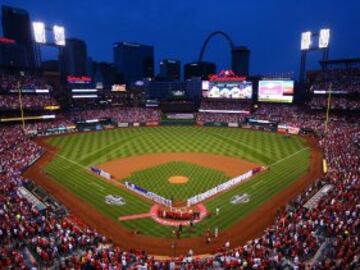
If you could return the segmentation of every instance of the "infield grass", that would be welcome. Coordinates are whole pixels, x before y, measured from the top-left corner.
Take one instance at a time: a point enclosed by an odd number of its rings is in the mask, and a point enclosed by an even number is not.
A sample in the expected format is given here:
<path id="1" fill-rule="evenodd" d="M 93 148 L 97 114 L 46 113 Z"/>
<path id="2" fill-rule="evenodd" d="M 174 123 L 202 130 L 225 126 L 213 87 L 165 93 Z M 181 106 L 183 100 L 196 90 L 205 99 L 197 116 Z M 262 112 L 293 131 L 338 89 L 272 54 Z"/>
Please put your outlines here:
<path id="1" fill-rule="evenodd" d="M 206 191 L 232 178 L 227 176 L 224 173 L 214 169 L 209 168 L 205 168 L 201 166 L 186 162 L 170 162 L 165 164 L 133 173 L 130 177 L 125 179 L 126 180 L 166 198 L 175 201 L 185 201 L 189 198 L 198 194 Z M 183 176 L 188 177 L 188 182 L 184 184 L 174 184 L 169 182 L 168 179 L 172 176 Z"/>

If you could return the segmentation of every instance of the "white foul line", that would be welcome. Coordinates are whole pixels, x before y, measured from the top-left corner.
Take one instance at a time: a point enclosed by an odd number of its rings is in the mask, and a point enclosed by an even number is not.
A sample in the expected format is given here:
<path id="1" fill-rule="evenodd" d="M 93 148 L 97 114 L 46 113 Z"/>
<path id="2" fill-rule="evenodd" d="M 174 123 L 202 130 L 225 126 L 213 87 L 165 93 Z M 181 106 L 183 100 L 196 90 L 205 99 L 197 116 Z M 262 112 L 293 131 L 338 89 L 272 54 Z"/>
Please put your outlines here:
<path id="1" fill-rule="evenodd" d="M 87 170 L 88 168 L 85 166 L 81 165 L 81 164 L 74 161 L 68 158 L 67 158 L 64 156 L 50 150 L 45 150 L 47 151 L 69 162 L 82 168 Z"/>
<path id="2" fill-rule="evenodd" d="M 271 167 L 278 164 L 279 163 L 297 154 L 307 149 L 309 149 L 309 147 L 304 147 L 306 148 L 303 148 L 286 157 L 275 162 L 269 165 L 268 167 Z"/>

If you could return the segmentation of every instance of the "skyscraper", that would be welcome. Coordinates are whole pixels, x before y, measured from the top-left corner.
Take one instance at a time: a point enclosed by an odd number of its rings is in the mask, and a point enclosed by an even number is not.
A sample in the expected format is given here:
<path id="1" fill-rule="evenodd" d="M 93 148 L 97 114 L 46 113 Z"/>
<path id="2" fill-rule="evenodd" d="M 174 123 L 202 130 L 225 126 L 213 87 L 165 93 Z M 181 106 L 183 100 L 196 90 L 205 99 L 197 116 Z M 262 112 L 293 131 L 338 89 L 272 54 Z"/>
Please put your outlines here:
<path id="1" fill-rule="evenodd" d="M 235 47 L 232 51 L 232 69 L 235 74 L 238 75 L 248 76 L 249 74 L 250 53 L 250 51 L 247 47 L 243 46 L 239 46 L 241 47 Z"/>
<path id="2" fill-rule="evenodd" d="M 28 67 L 29 65 L 27 55 L 27 50 L 25 46 L 21 44 L 13 43 L 0 42 L 0 65 L 8 66 L 23 67 Z"/>
<path id="3" fill-rule="evenodd" d="M 170 81 L 180 80 L 181 64 L 182 63 L 178 60 L 164 59 L 161 61 L 160 62 L 160 71 L 159 76 L 160 78 L 165 80 Z"/>
<path id="4" fill-rule="evenodd" d="M 207 79 L 209 75 L 217 73 L 216 72 L 216 64 L 211 62 L 192 62 L 194 63 L 189 63 L 184 66 L 184 76 L 185 80 L 193 78 L 196 78 Z"/>
<path id="5" fill-rule="evenodd" d="M 115 84 L 123 83 L 122 77 L 120 75 L 115 68 L 113 63 L 99 62 L 93 62 L 94 70 L 93 79 L 96 83 L 101 82 L 105 90 L 106 89 L 111 89 L 112 85 Z"/>
<path id="6" fill-rule="evenodd" d="M 113 51 L 115 67 L 119 72 L 123 74 L 126 83 L 130 83 L 145 78 L 154 78 L 154 47 L 152 46 L 135 43 L 124 42 L 114 43 Z"/>
<path id="7" fill-rule="evenodd" d="M 63 50 L 63 54 L 60 57 L 63 72 L 67 75 L 73 75 L 78 76 L 87 75 L 87 48 L 86 43 L 82 40 L 74 38 L 67 38 L 66 41 L 66 45 Z"/>
<path id="8" fill-rule="evenodd" d="M 3 33 L 5 37 L 15 40 L 17 44 L 21 44 L 21 45 L 25 46 L 26 50 L 27 60 L 28 65 L 33 66 L 35 65 L 35 60 L 34 45 L 33 41 L 32 36 L 31 24 L 29 15 L 27 11 L 23 9 L 2 5 L 2 23 Z"/>

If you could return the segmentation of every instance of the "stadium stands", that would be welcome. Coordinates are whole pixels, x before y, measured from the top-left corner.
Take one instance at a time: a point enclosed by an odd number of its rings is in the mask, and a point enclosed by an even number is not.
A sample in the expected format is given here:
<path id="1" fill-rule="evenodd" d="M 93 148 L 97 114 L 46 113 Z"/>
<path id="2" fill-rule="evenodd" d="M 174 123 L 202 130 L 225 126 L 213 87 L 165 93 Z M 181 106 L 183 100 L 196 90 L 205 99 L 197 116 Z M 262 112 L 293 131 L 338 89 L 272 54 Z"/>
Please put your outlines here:
<path id="1" fill-rule="evenodd" d="M 31 267 L 53 267 L 62 269 L 282 269 L 286 267 L 298 269 L 355 269 L 360 266 L 360 139 L 360 124 L 357 117 L 338 115 L 331 115 L 328 133 L 324 134 L 324 113 L 310 110 L 312 106 L 322 102 L 315 98 L 309 106 L 262 104 L 250 115 L 218 113 L 197 113 L 197 121 L 243 122 L 247 117 L 270 120 L 307 129 L 312 129 L 317 136 L 329 168 L 328 173 L 298 196 L 283 210 L 279 211 L 272 225 L 267 228 L 262 236 L 239 247 L 225 246 L 216 253 L 207 257 L 198 258 L 190 251 L 182 256 L 165 260 L 158 260 L 141 250 L 122 250 L 105 237 L 86 225 L 75 216 L 64 213 L 59 214 L 50 207 L 40 211 L 18 192 L 18 187 L 28 188 L 32 181 L 22 178 L 21 173 L 43 154 L 42 148 L 26 136 L 19 125 L 1 126 L 0 136 L 0 269 L 31 269 Z M 63 125 L 73 125 L 75 121 L 99 118 L 110 118 L 117 122 L 137 122 L 160 121 L 160 111 L 156 109 L 134 108 L 110 108 L 102 110 L 84 110 L 65 113 L 54 121 L 26 123 L 26 129 L 42 130 Z M 356 82 L 349 87 L 348 79 L 342 77 L 342 72 L 330 73 L 323 77 L 333 81 L 347 82 L 343 86 L 339 84 L 337 88 L 345 88 L 352 92 L 358 91 Z M 1 78 L 1 89 L 5 92 L 14 87 L 16 79 L 12 77 Z M 303 207 L 324 187 L 333 186 L 327 193 L 316 200 L 311 207 Z M 30 88 L 45 86 L 41 80 L 25 77 L 26 85 Z M 29 102 L 31 108 L 48 104 L 52 98 Z M 237 105 L 220 104 L 221 109 L 237 109 Z M 8 96 L 0 96 L 3 104 L 9 104 Z M 206 103 L 202 103 L 202 108 L 215 108 Z M 352 110 L 353 105 L 338 106 Z M 359 103 L 355 101 L 354 106 L 358 109 Z M 358 78 L 359 74 L 355 73 L 354 77 Z M 7 109 L 15 108 L 3 106 Z"/>
<path id="2" fill-rule="evenodd" d="M 74 111 L 75 112 L 69 116 L 73 121 L 85 120 L 98 119 L 111 119 L 117 122 L 129 122 L 131 123 L 136 122 L 143 123 L 153 121 L 160 122 L 160 111 L 155 109 L 135 108 L 130 108 L 124 107 L 126 108 L 111 108 L 94 110 L 90 110 Z"/>
<path id="3" fill-rule="evenodd" d="M 50 85 L 46 83 L 44 79 L 40 76 L 24 75 L 23 76 L 17 75 L 12 75 L 2 74 L 0 78 L 0 92 L 7 93 L 12 92 L 18 88 L 18 82 L 20 87 L 25 90 L 31 90 L 42 89 L 40 90 L 46 89 L 50 89 L 51 87 Z"/>
<path id="4" fill-rule="evenodd" d="M 356 99 L 352 99 L 344 97 L 332 97 L 331 102 L 331 109 L 338 110 L 360 110 L 360 105 L 358 100 Z M 313 109 L 325 109 L 327 106 L 328 101 L 328 97 L 326 96 L 314 96 L 309 103 L 309 106 Z"/>
<path id="5" fill-rule="evenodd" d="M 273 225 L 269 227 L 261 238 L 250 241 L 247 245 L 229 250 L 221 250 L 211 258 L 201 259 L 186 256 L 173 261 L 159 262 L 141 252 L 130 254 L 111 245 L 111 242 L 72 217 L 58 217 L 48 209 L 41 214 L 15 192 L 17 186 L 27 186 L 27 181 L 21 177 L 21 171 L 41 154 L 41 148 L 25 137 L 19 127 L 6 128 L 1 130 L 2 135 L 1 148 L 2 157 L 7 157 L 1 161 L 1 209 L 0 213 L 2 222 L 0 230 L 2 254 L 0 258 L 2 266 L 18 263 L 19 267 L 27 261 L 25 247 L 35 256 L 35 261 L 48 265 L 58 264 L 64 268 L 91 265 L 95 267 L 111 266 L 147 265 L 148 269 L 161 269 L 167 265 L 191 265 L 197 269 L 219 266 L 229 269 L 233 267 L 274 267 L 288 265 L 304 266 L 315 254 L 320 246 L 326 241 L 326 247 L 317 261 L 313 262 L 313 267 L 325 267 L 339 265 L 355 266 L 358 262 L 359 246 L 358 236 L 359 222 L 359 172 L 360 126 L 356 123 L 348 123 L 344 118 L 331 123 L 330 132 L 319 141 L 330 167 L 328 175 L 315 184 L 291 203 L 285 211 L 279 213 Z M 310 210 L 302 206 L 327 183 L 335 187 L 318 202 L 317 206 Z M 314 130 L 321 125 L 313 126 Z"/>
<path id="6" fill-rule="evenodd" d="M 16 75 L 6 75 L 2 74 L 0 81 L 0 110 L 3 111 L 19 110 L 20 106 L 20 102 L 18 92 L 18 86 L 22 89 L 21 93 L 22 93 L 21 98 L 24 111 L 25 110 L 42 110 L 48 106 L 57 106 L 60 104 L 51 96 L 52 87 L 48 84 L 41 77 L 26 75 L 22 76 Z"/>
<path id="7" fill-rule="evenodd" d="M 311 87 L 312 92 L 317 91 L 328 91 L 331 83 L 332 90 L 336 92 L 339 91 L 347 93 L 360 93 L 360 68 L 353 68 L 351 69 L 330 69 L 323 71 L 319 73 Z"/>
<path id="8" fill-rule="evenodd" d="M 32 95 L 28 94 L 22 96 L 22 103 L 23 109 L 34 110 L 41 110 L 48 106 L 59 106 L 58 102 L 49 95 L 45 94 L 39 95 Z M 20 104 L 18 95 L 0 95 L 0 110 L 17 110 L 20 108 Z"/>

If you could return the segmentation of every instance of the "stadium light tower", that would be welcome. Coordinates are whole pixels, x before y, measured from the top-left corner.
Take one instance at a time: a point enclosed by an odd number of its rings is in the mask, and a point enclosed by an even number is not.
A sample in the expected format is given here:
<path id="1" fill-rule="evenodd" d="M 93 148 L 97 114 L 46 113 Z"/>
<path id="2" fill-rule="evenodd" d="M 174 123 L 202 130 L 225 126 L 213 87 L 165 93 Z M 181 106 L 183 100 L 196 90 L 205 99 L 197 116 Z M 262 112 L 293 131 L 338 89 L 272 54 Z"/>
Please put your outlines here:
<path id="1" fill-rule="evenodd" d="M 65 28 L 63 26 L 55 25 L 51 27 L 47 27 L 43 22 L 33 22 L 32 25 L 33 36 L 33 40 L 35 44 L 35 55 L 37 63 L 40 64 L 41 62 L 41 53 L 40 46 L 49 46 L 58 48 L 60 56 L 63 52 L 63 48 L 66 44 L 65 32 Z M 50 35 L 50 39 L 46 38 Z"/>
<path id="2" fill-rule="evenodd" d="M 315 33 L 310 31 L 303 32 L 301 35 L 301 42 L 300 46 L 301 52 L 300 74 L 299 79 L 300 83 L 303 83 L 305 79 L 306 63 L 306 59 L 308 52 L 313 51 L 322 51 L 323 53 L 323 59 L 321 60 L 326 61 L 328 58 L 329 47 L 330 39 L 330 29 L 326 28 L 319 30 L 319 33 Z M 318 39 L 317 42 L 313 42 L 314 39 Z"/>

